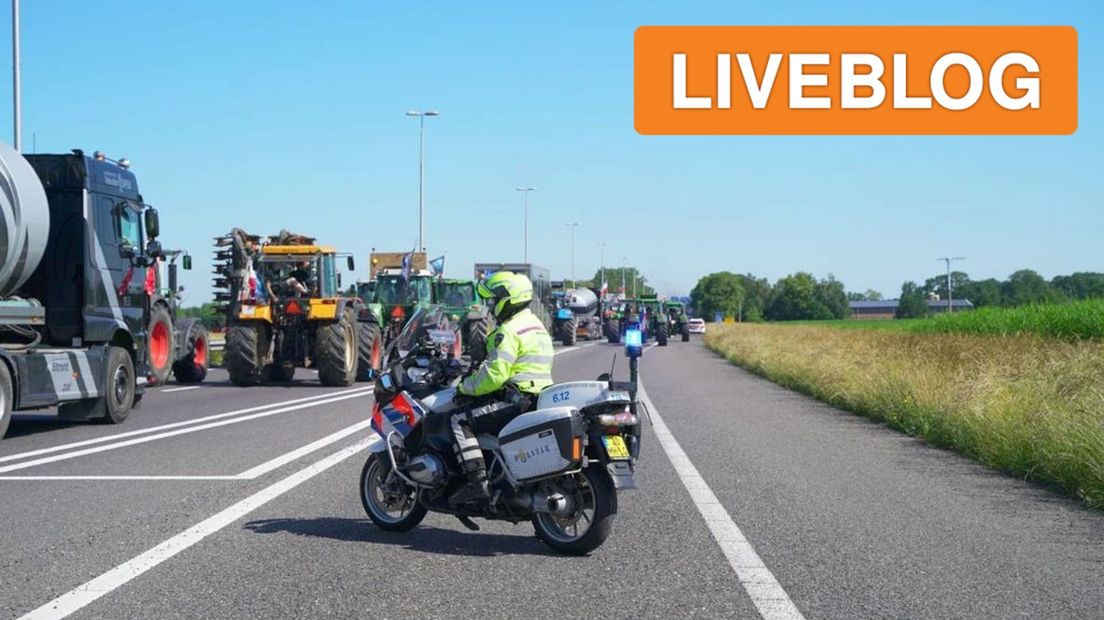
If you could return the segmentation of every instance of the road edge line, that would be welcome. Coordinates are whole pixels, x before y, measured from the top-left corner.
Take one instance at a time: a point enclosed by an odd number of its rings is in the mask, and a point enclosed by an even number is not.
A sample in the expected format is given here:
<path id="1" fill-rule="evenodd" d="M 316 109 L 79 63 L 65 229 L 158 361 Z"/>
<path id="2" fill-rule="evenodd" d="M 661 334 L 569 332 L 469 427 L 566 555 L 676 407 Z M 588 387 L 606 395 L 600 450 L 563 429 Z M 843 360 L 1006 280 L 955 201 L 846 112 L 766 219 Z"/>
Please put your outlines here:
<path id="1" fill-rule="evenodd" d="M 642 383 L 638 381 L 638 396 L 646 406 L 652 422 L 652 430 L 680 479 L 740 583 L 764 620 L 804 620 L 803 616 L 771 571 L 767 568 L 756 551 L 700 474 L 666 425 L 654 404 L 647 395 Z"/>

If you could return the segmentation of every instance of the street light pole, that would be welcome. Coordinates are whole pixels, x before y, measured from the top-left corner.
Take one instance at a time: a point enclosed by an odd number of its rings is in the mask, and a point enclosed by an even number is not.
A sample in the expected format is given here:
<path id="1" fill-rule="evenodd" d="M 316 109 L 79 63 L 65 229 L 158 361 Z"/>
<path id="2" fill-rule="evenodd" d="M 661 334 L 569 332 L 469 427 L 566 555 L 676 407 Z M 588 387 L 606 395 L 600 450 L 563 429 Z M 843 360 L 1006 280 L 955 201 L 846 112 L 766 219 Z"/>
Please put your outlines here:
<path id="1" fill-rule="evenodd" d="M 607 245 L 607 242 L 601 242 L 598 244 L 601 248 L 600 273 L 601 282 L 598 283 L 598 288 L 601 290 L 602 287 L 606 285 L 606 281 L 604 267 L 604 256 Z"/>
<path id="2" fill-rule="evenodd" d="M 19 0 L 12 0 L 12 28 L 13 62 L 13 144 L 16 152 L 22 152 L 21 107 L 21 80 L 20 33 Z"/>
<path id="3" fill-rule="evenodd" d="M 946 264 L 947 292 L 947 313 L 953 313 L 953 305 L 952 301 L 953 297 L 953 289 L 951 273 L 951 262 L 965 260 L 965 257 L 944 257 L 935 259 L 938 261 L 944 261 Z"/>
<path id="4" fill-rule="evenodd" d="M 424 191 L 425 187 L 424 176 L 425 163 L 424 150 L 424 121 L 427 116 L 434 117 L 439 116 L 439 112 L 435 111 L 430 111 L 408 110 L 405 115 L 418 117 L 419 121 L 419 222 L 418 245 L 419 251 L 425 252 L 424 235 Z"/>
<path id="5" fill-rule="evenodd" d="M 528 199 L 529 193 L 536 190 L 537 188 L 529 186 L 521 186 L 514 188 L 518 191 L 523 193 L 524 199 L 523 201 L 524 205 L 524 258 L 523 263 L 528 264 L 528 238 L 529 234 L 528 223 Z"/>
<path id="6" fill-rule="evenodd" d="M 627 293 L 625 278 L 625 274 L 627 267 L 627 257 L 623 257 L 622 263 L 621 276 L 621 297 L 624 298 Z"/>
<path id="7" fill-rule="evenodd" d="M 577 281 L 575 267 L 575 230 L 581 224 L 576 221 L 569 221 L 564 224 L 569 227 L 571 231 L 571 279 L 573 288 L 577 287 Z"/>

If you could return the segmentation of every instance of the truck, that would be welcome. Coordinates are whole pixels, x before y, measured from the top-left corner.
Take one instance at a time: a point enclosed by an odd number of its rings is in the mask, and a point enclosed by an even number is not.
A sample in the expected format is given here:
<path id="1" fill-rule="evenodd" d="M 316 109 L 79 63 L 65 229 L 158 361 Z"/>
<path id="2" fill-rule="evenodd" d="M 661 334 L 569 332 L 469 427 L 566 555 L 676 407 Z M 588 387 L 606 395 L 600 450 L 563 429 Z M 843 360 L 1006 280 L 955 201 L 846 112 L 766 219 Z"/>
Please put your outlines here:
<path id="1" fill-rule="evenodd" d="M 165 256 L 159 241 L 159 212 L 145 203 L 127 159 L 111 160 L 98 151 L 91 156 L 78 149 L 66 154 L 23 155 L 0 143 L 0 281 L 0 438 L 7 432 L 13 412 L 57 407 L 58 415 L 65 420 L 100 420 L 110 423 L 123 423 L 141 400 L 151 372 L 151 353 L 177 355 L 179 350 L 163 340 L 155 349 L 150 327 L 165 323 L 153 320 L 159 304 L 154 269 Z M 168 333 L 179 333 L 178 325 Z"/>
<path id="2" fill-rule="evenodd" d="M 533 284 L 533 300 L 530 307 L 533 312 L 539 317 L 551 335 L 553 330 L 553 321 L 550 309 L 552 305 L 552 286 L 548 269 L 528 263 L 494 263 L 488 262 L 474 264 L 474 276 L 476 280 L 481 280 L 498 271 L 507 271 L 527 275 Z"/>
<path id="3" fill-rule="evenodd" d="M 602 319 L 599 312 L 600 306 L 599 296 L 596 291 L 586 288 L 565 289 L 562 294 L 556 298 L 553 325 L 554 337 L 560 340 L 564 345 L 571 346 L 575 344 L 579 337 L 588 340 L 602 338 Z"/>

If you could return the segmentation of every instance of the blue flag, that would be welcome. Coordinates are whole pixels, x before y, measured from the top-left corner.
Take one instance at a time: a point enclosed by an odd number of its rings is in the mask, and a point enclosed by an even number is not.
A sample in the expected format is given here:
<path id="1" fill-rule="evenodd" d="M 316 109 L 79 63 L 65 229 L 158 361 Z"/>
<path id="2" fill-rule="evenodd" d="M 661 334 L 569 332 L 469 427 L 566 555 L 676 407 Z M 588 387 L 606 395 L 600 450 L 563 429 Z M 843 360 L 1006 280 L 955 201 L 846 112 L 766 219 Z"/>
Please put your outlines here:
<path id="1" fill-rule="evenodd" d="M 413 249 L 411 252 L 404 255 L 401 264 L 401 272 L 404 282 L 408 282 L 410 276 L 414 251 Z"/>
<path id="2" fill-rule="evenodd" d="M 444 270 L 445 260 L 445 256 L 443 255 L 439 257 L 432 260 L 429 264 L 432 271 L 434 275 L 443 274 Z"/>

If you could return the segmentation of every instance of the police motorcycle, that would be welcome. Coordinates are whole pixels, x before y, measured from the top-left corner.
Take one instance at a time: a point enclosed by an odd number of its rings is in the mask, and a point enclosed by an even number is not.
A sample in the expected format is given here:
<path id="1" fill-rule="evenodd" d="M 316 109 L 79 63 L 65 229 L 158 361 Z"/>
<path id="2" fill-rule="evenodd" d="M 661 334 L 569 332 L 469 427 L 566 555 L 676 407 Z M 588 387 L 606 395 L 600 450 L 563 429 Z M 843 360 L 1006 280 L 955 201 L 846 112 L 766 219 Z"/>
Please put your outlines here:
<path id="1" fill-rule="evenodd" d="M 641 350 L 637 331 L 635 349 L 629 349 L 632 381 L 618 383 L 605 374 L 596 381 L 576 381 L 553 385 L 539 394 L 536 409 L 513 418 L 498 434 L 477 436 L 488 470 L 490 499 L 453 506 L 446 499 L 466 481 L 455 458 L 449 415 L 465 397 L 458 395 L 455 387 L 464 367 L 451 353 L 456 332 L 440 308 L 419 309 L 394 343 L 398 359 L 376 377 L 371 427 L 379 436 L 361 472 L 360 495 L 368 516 L 380 529 L 403 532 L 415 528 L 430 511 L 454 515 L 471 531 L 479 530 L 472 518 L 532 523 L 537 536 L 558 553 L 582 556 L 600 546 L 610 534 L 617 507 L 617 491 L 635 488 L 633 470 L 640 448 L 641 429 L 637 412 L 635 368 Z"/>

